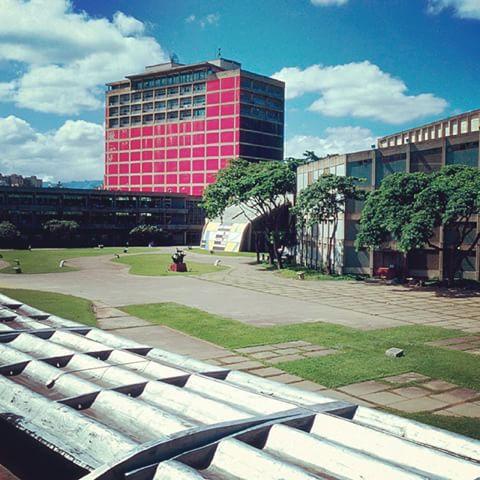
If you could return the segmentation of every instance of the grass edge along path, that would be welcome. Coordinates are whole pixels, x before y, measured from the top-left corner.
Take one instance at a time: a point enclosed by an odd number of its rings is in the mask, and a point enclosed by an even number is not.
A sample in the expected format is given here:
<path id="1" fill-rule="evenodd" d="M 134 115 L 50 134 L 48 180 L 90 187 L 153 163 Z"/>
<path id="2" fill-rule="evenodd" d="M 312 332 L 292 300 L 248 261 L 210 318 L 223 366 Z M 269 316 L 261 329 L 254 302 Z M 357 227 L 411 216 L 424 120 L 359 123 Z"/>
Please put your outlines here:
<path id="1" fill-rule="evenodd" d="M 352 383 L 370 380 L 380 380 L 384 377 L 414 371 L 436 379 L 441 379 L 468 388 L 480 390 L 480 379 L 477 374 L 480 366 L 480 357 L 471 354 L 424 345 L 429 341 L 457 336 L 469 336 L 464 332 L 433 327 L 415 325 L 368 331 L 362 331 L 337 325 L 318 322 L 267 327 L 257 327 L 175 303 L 132 305 L 120 308 L 126 312 L 156 324 L 164 325 L 221 346 L 231 349 L 249 346 L 279 343 L 295 340 L 302 340 L 339 350 L 338 354 L 278 364 L 275 367 L 331 388 L 336 388 Z M 412 414 L 386 409 L 393 413 L 441 428 L 480 439 L 480 419 L 461 417 L 446 417 L 423 412 Z M 406 349 L 406 357 L 394 359 L 384 356 L 385 349 L 393 345 Z"/>
<path id="2" fill-rule="evenodd" d="M 155 252 L 155 247 L 151 248 L 147 247 L 129 247 L 128 254 L 123 253 L 124 247 L 106 247 L 102 248 L 95 247 L 91 248 L 40 249 L 24 250 L 0 250 L 1 259 L 9 264 L 0 270 L 0 273 L 15 274 L 13 268 L 16 264 L 15 260 L 19 260 L 23 275 L 24 274 L 61 273 L 76 270 L 78 269 L 68 264 L 69 259 L 82 257 L 105 256 L 117 254 L 128 256 L 128 255 L 146 252 Z M 61 260 L 67 260 L 66 265 L 61 269 L 59 265 Z"/>
<path id="3" fill-rule="evenodd" d="M 1 293 L 21 302 L 44 311 L 48 313 L 81 323 L 88 326 L 97 326 L 97 322 L 93 310 L 93 305 L 91 301 L 80 297 L 51 292 L 22 289 L 15 289 L 0 287 L 0 293 Z"/>
<path id="4" fill-rule="evenodd" d="M 197 254 L 206 255 L 211 255 L 212 257 L 216 256 L 235 257 L 246 257 L 255 258 L 257 253 L 253 252 L 235 252 L 217 251 L 213 251 L 213 253 L 209 250 L 198 247 L 194 247 L 189 250 L 190 251 Z"/>
<path id="5" fill-rule="evenodd" d="M 152 255 L 138 253 L 140 254 L 125 255 L 113 261 L 124 264 L 130 267 L 129 274 L 136 275 L 152 276 L 185 275 L 199 275 L 216 272 L 229 268 L 222 265 L 216 266 L 212 263 L 204 263 L 189 261 L 188 256 L 185 260 L 188 270 L 187 272 L 171 272 L 168 268 L 172 262 L 171 254 L 158 254 Z"/>
<path id="6" fill-rule="evenodd" d="M 458 336 L 468 336 L 467 332 L 417 325 L 403 326 L 386 329 L 363 331 L 338 325 L 319 322 L 284 325 L 269 327 L 257 327 L 190 307 L 173 303 L 133 305 L 121 307 L 123 311 L 156 324 L 165 325 L 193 336 L 229 349 L 234 349 L 249 346 L 280 343 L 296 340 L 302 340 L 338 350 L 338 354 L 319 358 L 315 357 L 280 364 L 280 368 L 309 380 L 315 381 L 333 389 L 351 383 L 413 371 L 455 383 L 465 387 L 480 390 L 480 378 L 475 373 L 480 366 L 480 357 L 463 352 L 425 345 L 426 342 Z M 405 349 L 407 356 L 396 359 L 386 357 L 384 351 L 394 345 Z"/>

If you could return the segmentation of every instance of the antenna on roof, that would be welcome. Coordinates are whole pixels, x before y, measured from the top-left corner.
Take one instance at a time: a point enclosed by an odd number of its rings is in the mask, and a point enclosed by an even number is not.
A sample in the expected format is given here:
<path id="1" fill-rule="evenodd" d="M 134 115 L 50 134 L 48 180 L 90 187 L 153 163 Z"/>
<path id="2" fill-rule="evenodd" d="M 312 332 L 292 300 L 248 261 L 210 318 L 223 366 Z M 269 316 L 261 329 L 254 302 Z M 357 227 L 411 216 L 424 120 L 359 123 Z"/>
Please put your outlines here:
<path id="1" fill-rule="evenodd" d="M 221 58 L 221 47 L 219 47 L 217 53 L 217 58 Z"/>
<path id="2" fill-rule="evenodd" d="M 179 63 L 179 59 L 176 53 L 172 53 L 170 56 L 170 62 L 173 63 Z"/>

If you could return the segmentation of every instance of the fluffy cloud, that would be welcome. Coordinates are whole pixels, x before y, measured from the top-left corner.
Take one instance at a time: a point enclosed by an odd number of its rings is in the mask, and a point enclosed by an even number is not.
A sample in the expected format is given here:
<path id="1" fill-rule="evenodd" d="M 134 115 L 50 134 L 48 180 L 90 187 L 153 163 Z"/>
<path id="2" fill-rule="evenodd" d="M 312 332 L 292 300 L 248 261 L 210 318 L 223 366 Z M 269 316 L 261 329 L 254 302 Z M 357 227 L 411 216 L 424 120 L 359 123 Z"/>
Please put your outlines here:
<path id="1" fill-rule="evenodd" d="M 16 173 L 27 175 L 36 175 L 47 180 L 78 180 L 103 178 L 103 126 L 79 120 L 75 121 L 68 120 L 57 130 L 45 133 L 40 133 L 34 130 L 28 122 L 13 115 L 0 119 L 0 170 L 3 174 Z"/>
<path id="2" fill-rule="evenodd" d="M 101 96 L 105 83 L 123 78 L 126 74 L 139 72 L 147 65 L 168 60 L 167 56 L 155 39 L 145 35 L 145 26 L 141 21 L 117 11 L 112 19 L 90 17 L 84 12 L 74 12 L 69 0 L 0 0 L 0 60 L 21 62 L 24 66 L 23 73 L 13 82 L 0 84 L 0 99 L 14 101 L 18 106 L 44 112 L 62 114 L 77 114 L 83 110 L 101 108 L 103 100 Z"/>
<path id="3" fill-rule="evenodd" d="M 424 93 L 417 95 L 407 95 L 407 87 L 403 81 L 393 77 L 368 61 L 334 66 L 311 65 L 303 70 L 297 67 L 285 67 L 273 76 L 286 82 L 286 98 L 290 99 L 298 97 L 308 93 L 315 93 L 321 96 L 310 105 L 310 110 L 329 116 L 337 117 L 348 116 L 377 119 L 392 124 L 399 124 L 426 116 L 440 113 L 446 108 L 447 104 L 445 100 L 430 93 Z"/>
<path id="4" fill-rule="evenodd" d="M 316 6 L 340 6 L 345 4 L 348 3 L 348 0 L 311 0 L 311 3 Z"/>
<path id="5" fill-rule="evenodd" d="M 437 14 L 446 9 L 452 9 L 459 18 L 471 19 L 475 19 L 480 20 L 480 4 L 479 0 L 430 0 L 428 6 L 429 12 L 433 14 Z"/>
<path id="6" fill-rule="evenodd" d="M 206 14 L 208 15 L 202 17 L 198 17 L 194 14 L 192 14 L 185 18 L 185 22 L 190 24 L 197 23 L 202 28 L 204 28 L 209 25 L 218 25 L 220 18 L 220 14 L 216 13 L 212 13 L 210 14 Z"/>
<path id="7" fill-rule="evenodd" d="M 358 151 L 370 148 L 377 141 L 370 130 L 366 128 L 348 126 L 346 127 L 335 127 L 327 128 L 324 137 L 300 135 L 296 135 L 286 141 L 285 147 L 286 153 L 286 157 L 302 158 L 303 153 L 308 150 L 314 151 L 316 155 L 321 156 L 338 153 L 339 154 Z"/>

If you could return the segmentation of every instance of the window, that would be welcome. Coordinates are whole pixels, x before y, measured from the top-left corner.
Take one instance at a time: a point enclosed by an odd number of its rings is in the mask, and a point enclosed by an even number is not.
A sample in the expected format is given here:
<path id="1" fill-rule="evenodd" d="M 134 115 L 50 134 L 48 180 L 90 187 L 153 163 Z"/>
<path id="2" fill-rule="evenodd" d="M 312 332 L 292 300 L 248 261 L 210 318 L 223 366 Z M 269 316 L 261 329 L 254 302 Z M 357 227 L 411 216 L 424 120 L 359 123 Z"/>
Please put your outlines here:
<path id="1" fill-rule="evenodd" d="M 165 101 L 161 101 L 159 102 L 155 102 L 155 110 L 164 110 L 166 107 L 166 103 Z"/>
<path id="2" fill-rule="evenodd" d="M 433 148 L 435 149 L 423 150 L 412 150 L 411 155 L 411 161 L 410 168 L 412 172 L 421 172 L 428 173 L 439 170 L 442 165 L 442 148 Z"/>
<path id="3" fill-rule="evenodd" d="M 130 95 L 128 94 L 122 94 L 120 97 L 120 104 L 130 103 Z"/>
<path id="4" fill-rule="evenodd" d="M 148 112 L 153 111 L 153 103 L 149 102 L 151 103 L 145 103 L 143 106 L 143 112 Z"/>
<path id="5" fill-rule="evenodd" d="M 365 186 L 370 186 L 372 182 L 372 159 L 366 159 L 364 160 L 355 161 L 351 162 L 347 162 L 347 176 L 356 177 L 363 180 L 358 181 L 356 185 Z"/>
<path id="6" fill-rule="evenodd" d="M 205 96 L 202 95 L 200 96 L 193 97 L 193 105 L 197 106 L 198 105 L 205 105 Z"/>
<path id="7" fill-rule="evenodd" d="M 168 109 L 177 108 L 179 103 L 178 100 L 178 99 L 167 100 L 167 107 Z"/>
<path id="8" fill-rule="evenodd" d="M 473 167 L 477 167 L 478 165 L 479 146 L 478 142 L 470 142 L 457 145 L 451 145 L 447 147 L 446 158 L 446 164 L 458 164 L 465 165 Z"/>
<path id="9" fill-rule="evenodd" d="M 460 129 L 460 133 L 463 134 L 468 132 L 468 121 L 467 119 L 463 119 L 461 120 Z"/>
<path id="10" fill-rule="evenodd" d="M 201 92 L 205 91 L 205 83 L 198 83 L 193 85 L 193 92 Z"/>
<path id="11" fill-rule="evenodd" d="M 205 109 L 203 108 L 199 108 L 201 109 L 197 109 L 193 110 L 193 116 L 196 117 L 201 117 L 205 116 Z"/>
<path id="12" fill-rule="evenodd" d="M 137 113 L 141 111 L 141 107 L 142 108 L 140 104 L 136 104 L 138 105 L 132 105 L 131 108 L 131 112 L 133 113 Z"/>
<path id="13" fill-rule="evenodd" d="M 186 119 L 191 118 L 192 114 L 190 110 L 184 110 L 180 112 L 180 119 Z"/>
<path id="14" fill-rule="evenodd" d="M 154 117 L 155 119 L 155 121 L 164 121 L 165 119 L 165 113 L 156 113 Z"/>
<path id="15" fill-rule="evenodd" d="M 109 105 L 117 105 L 119 100 L 118 94 L 114 96 L 110 96 L 109 99 Z"/>
<path id="16" fill-rule="evenodd" d="M 120 115 L 128 115 L 130 112 L 130 106 L 122 106 L 120 109 Z"/>
<path id="17" fill-rule="evenodd" d="M 471 131 L 474 132 L 479 130 L 479 118 L 477 117 L 471 119 Z"/>
<path id="18" fill-rule="evenodd" d="M 143 118 L 143 124 L 148 124 L 153 122 L 153 115 L 149 114 L 150 115 L 144 115 Z"/>
<path id="19" fill-rule="evenodd" d="M 161 90 L 156 90 L 155 93 L 155 97 L 157 98 L 164 97 L 166 94 L 166 90 L 164 89 L 159 89 Z"/>
<path id="20" fill-rule="evenodd" d="M 110 119 L 109 122 L 109 128 L 113 128 L 118 127 L 119 123 L 118 119 Z"/>
<path id="21" fill-rule="evenodd" d="M 141 93 L 136 93 L 132 94 L 132 102 L 137 102 L 141 101 Z"/>
<path id="22" fill-rule="evenodd" d="M 376 186 L 378 186 L 384 178 L 390 174 L 400 172 L 406 172 L 406 154 L 404 153 L 393 155 L 388 156 L 384 156 L 380 153 L 379 153 L 376 160 Z"/>
<path id="23" fill-rule="evenodd" d="M 190 107 L 192 105 L 192 101 L 191 97 L 186 97 L 188 98 L 182 98 L 180 102 L 180 107 L 183 108 Z"/>
<path id="24" fill-rule="evenodd" d="M 125 127 L 123 126 L 128 126 L 130 123 L 130 117 L 124 117 L 120 119 L 120 126 Z"/>
<path id="25" fill-rule="evenodd" d="M 169 120 L 177 119 L 178 117 L 178 111 L 171 111 L 173 112 L 168 112 L 167 117 L 168 121 Z"/>
<path id="26" fill-rule="evenodd" d="M 143 97 L 144 102 L 146 100 L 151 100 L 153 97 L 153 91 L 149 90 L 151 91 L 148 91 L 144 92 Z"/>
<path id="27" fill-rule="evenodd" d="M 177 95 L 178 93 L 178 87 L 170 87 L 169 89 L 168 87 L 167 94 L 170 95 Z"/>
<path id="28" fill-rule="evenodd" d="M 141 117 L 139 116 L 133 116 L 131 119 L 131 124 L 133 125 L 137 125 L 141 123 Z"/>
<path id="29" fill-rule="evenodd" d="M 184 95 L 190 93 L 191 93 L 192 89 L 191 85 L 180 86 L 180 95 Z"/>
<path id="30" fill-rule="evenodd" d="M 118 107 L 113 107 L 109 109 L 109 116 L 114 116 L 118 115 L 119 110 Z"/>

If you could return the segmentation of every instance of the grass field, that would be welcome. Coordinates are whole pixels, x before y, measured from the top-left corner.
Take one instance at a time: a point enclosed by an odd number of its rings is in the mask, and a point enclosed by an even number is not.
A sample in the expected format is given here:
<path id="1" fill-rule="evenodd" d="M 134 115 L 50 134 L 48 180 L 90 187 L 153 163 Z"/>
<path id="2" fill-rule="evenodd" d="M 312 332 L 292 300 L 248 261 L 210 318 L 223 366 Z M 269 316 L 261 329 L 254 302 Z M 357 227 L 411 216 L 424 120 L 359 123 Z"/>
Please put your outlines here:
<path id="1" fill-rule="evenodd" d="M 204 249 L 196 247 L 191 249 L 192 252 L 205 255 L 217 256 L 234 257 L 256 257 L 256 253 L 254 252 L 227 252 L 215 251 L 212 255 L 209 250 Z"/>
<path id="2" fill-rule="evenodd" d="M 361 331 L 341 326 L 323 323 L 311 323 L 269 327 L 257 327 L 174 303 L 133 305 L 122 308 L 128 313 L 156 324 L 164 325 L 230 349 L 256 345 L 279 343 L 295 340 L 302 340 L 339 350 L 338 354 L 283 363 L 276 366 L 288 372 L 331 388 L 335 388 L 352 383 L 413 371 L 435 378 L 451 382 L 467 388 L 480 389 L 480 357 L 459 351 L 450 350 L 424 345 L 428 341 L 457 336 L 466 336 L 465 332 L 461 332 L 434 327 L 412 325 L 372 331 Z M 480 420 L 459 418 L 450 418 L 421 413 L 411 416 L 421 421 L 480 438 Z M 405 349 L 406 357 L 394 359 L 386 357 L 384 351 L 393 346 Z"/>
<path id="3" fill-rule="evenodd" d="M 9 263 L 10 265 L 0 270 L 0 273 L 7 273 L 11 274 L 15 273 L 13 269 L 16 263 L 15 260 L 19 260 L 22 272 L 28 274 L 63 272 L 75 270 L 74 267 L 67 265 L 62 268 L 59 267 L 60 261 L 74 258 L 83 257 L 104 255 L 123 254 L 123 247 L 106 247 L 102 249 L 96 248 L 47 249 L 19 250 L 4 250 L 0 251 L 3 260 Z M 147 247 L 129 247 L 129 253 L 138 253 L 155 250 Z"/>
<path id="4" fill-rule="evenodd" d="M 189 261 L 188 256 L 185 260 L 188 270 L 187 272 L 181 273 L 174 272 L 167 270 L 172 262 L 171 255 L 167 254 L 145 255 L 137 254 L 139 255 L 133 255 L 123 256 L 113 261 L 125 264 L 130 266 L 129 274 L 138 275 L 156 276 L 177 275 L 198 275 L 223 270 L 227 268 L 223 266 L 214 267 L 213 259 L 211 263 L 202 263 Z"/>
<path id="5" fill-rule="evenodd" d="M 32 290 L 0 288 L 0 292 L 10 297 L 34 307 L 55 315 L 87 325 L 92 326 L 96 326 L 96 319 L 94 315 L 92 303 L 88 300 L 73 296 L 50 292 L 45 292 Z"/>

